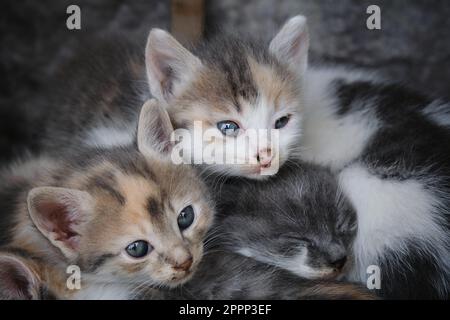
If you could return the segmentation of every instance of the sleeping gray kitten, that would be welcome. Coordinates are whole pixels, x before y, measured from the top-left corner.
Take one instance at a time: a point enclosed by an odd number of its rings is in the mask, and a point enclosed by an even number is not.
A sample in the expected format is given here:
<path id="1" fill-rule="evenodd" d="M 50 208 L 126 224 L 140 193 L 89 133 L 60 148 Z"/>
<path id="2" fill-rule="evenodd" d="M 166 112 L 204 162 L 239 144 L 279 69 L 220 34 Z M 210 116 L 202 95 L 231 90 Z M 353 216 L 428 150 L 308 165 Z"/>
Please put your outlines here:
<path id="1" fill-rule="evenodd" d="M 197 272 L 191 281 L 173 292 L 175 297 L 202 299 L 364 299 L 373 298 L 368 290 L 353 284 L 336 281 L 345 271 L 353 239 L 356 233 L 356 214 L 347 200 L 340 194 L 335 177 L 326 169 L 312 165 L 291 163 L 283 167 L 277 175 L 264 182 L 251 179 L 237 178 L 228 180 L 222 184 L 215 178 L 206 179 L 216 195 L 217 211 L 216 222 L 210 233 L 206 245 L 207 250 Z"/>
<path id="2" fill-rule="evenodd" d="M 292 163 L 283 167 L 278 174 L 263 182 L 240 178 L 230 179 L 222 184 L 216 184 L 213 178 L 208 181 L 215 190 L 218 215 L 214 230 L 221 245 L 231 251 L 287 270 L 301 277 L 311 279 L 319 279 L 338 276 L 349 258 L 350 248 L 357 229 L 356 214 L 352 207 L 339 191 L 335 177 L 328 170 L 312 165 Z"/>

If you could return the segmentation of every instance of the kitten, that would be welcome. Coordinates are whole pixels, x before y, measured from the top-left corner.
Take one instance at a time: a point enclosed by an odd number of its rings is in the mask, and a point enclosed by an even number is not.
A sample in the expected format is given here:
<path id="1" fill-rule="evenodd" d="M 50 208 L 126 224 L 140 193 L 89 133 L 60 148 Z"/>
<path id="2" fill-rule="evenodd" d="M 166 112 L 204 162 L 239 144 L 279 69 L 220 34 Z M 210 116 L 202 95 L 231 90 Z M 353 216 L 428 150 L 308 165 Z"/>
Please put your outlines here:
<path id="1" fill-rule="evenodd" d="M 285 165 L 277 175 L 264 182 L 239 179 L 230 179 L 222 184 L 216 183 L 215 179 L 210 179 L 210 184 L 214 188 L 215 199 L 217 203 L 217 214 L 215 227 L 212 229 L 217 243 L 228 250 L 289 271 L 300 277 L 313 280 L 317 279 L 336 278 L 345 270 L 347 260 L 351 261 L 351 246 L 357 230 L 356 214 L 349 202 L 340 192 L 335 177 L 326 169 L 316 166 L 304 164 Z"/>
<path id="2" fill-rule="evenodd" d="M 353 248 L 355 260 L 353 269 L 349 273 L 350 280 L 366 282 L 368 266 L 377 265 L 381 272 L 381 285 L 380 294 L 389 298 L 448 298 L 450 287 L 450 154 L 449 150 L 450 140 L 449 122 L 450 104 L 433 100 L 418 93 L 363 72 L 331 67 L 306 68 L 309 40 L 306 19 L 300 15 L 289 20 L 271 42 L 271 47 L 278 55 L 301 79 L 301 126 L 302 136 L 298 139 L 301 159 L 330 167 L 338 175 L 341 187 L 356 209 L 358 217 L 358 231 Z"/>
<path id="3" fill-rule="evenodd" d="M 20 163 L 2 174 L 0 193 L 2 247 L 22 250 L 39 259 L 39 264 L 53 270 L 46 282 L 57 297 L 67 299 L 118 299 L 133 298 L 141 288 L 165 286 L 171 287 L 179 285 L 190 278 L 198 265 L 203 253 L 203 238 L 213 218 L 213 210 L 208 195 L 208 191 L 193 169 L 188 166 L 174 166 L 167 157 L 171 147 L 167 144 L 172 127 L 166 112 L 154 101 L 144 105 L 141 112 L 137 133 L 137 147 L 119 147 L 107 150 L 94 148 L 69 152 L 58 157 L 43 156 Z M 81 271 L 81 290 L 71 290 L 66 285 L 66 268 L 71 265 L 77 265 Z"/>
<path id="4" fill-rule="evenodd" d="M 135 124 L 140 104 L 151 96 L 155 97 L 165 106 L 178 134 L 172 138 L 182 150 L 176 154 L 179 162 L 202 165 L 207 171 L 234 176 L 243 176 L 259 179 L 273 174 L 295 154 L 300 129 L 299 125 L 301 118 L 298 106 L 299 93 L 296 75 L 271 54 L 270 50 L 253 42 L 245 43 L 232 36 L 214 40 L 194 48 L 192 54 L 165 31 L 153 28 L 148 37 L 144 59 L 138 45 L 115 37 L 112 43 L 104 39 L 95 45 L 91 53 L 82 53 L 73 61 L 50 88 L 60 88 L 47 108 L 48 116 L 44 131 L 39 127 L 37 136 L 43 136 L 42 149 L 53 150 L 70 145 L 82 145 L 108 147 L 122 146 L 132 143 Z"/>

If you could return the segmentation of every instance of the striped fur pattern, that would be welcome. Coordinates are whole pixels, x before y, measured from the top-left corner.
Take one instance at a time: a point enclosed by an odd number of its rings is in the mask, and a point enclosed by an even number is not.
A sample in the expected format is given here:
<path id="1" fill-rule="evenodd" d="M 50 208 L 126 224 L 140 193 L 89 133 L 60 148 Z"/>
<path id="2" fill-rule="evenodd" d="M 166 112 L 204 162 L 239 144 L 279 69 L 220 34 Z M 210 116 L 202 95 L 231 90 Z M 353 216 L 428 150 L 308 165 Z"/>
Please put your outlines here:
<path id="1" fill-rule="evenodd" d="M 144 105 L 138 131 L 147 133 L 138 136 L 137 145 L 105 149 L 93 148 L 70 150 L 58 157 L 42 156 L 20 162 L 2 173 L 0 193 L 2 218 L 2 247 L 17 249 L 29 253 L 31 259 L 53 270 L 44 274 L 44 281 L 51 291 L 60 298 L 89 299 L 116 299 L 131 298 L 139 294 L 141 288 L 168 286 L 176 286 L 188 280 L 196 269 L 203 253 L 203 239 L 213 219 L 213 208 L 208 195 L 208 191 L 193 169 L 186 165 L 174 166 L 160 148 L 161 143 L 151 144 L 156 138 L 166 139 L 167 135 L 161 135 L 160 126 L 154 136 L 147 125 L 149 121 L 162 116 L 159 112 L 166 112 L 153 103 Z M 66 268 L 70 265 L 77 265 L 81 271 L 81 290 L 69 290 L 66 286 Z M 140 258 L 134 258 L 126 253 L 127 246 L 137 240 L 145 240 L 149 245 L 148 254 Z M 191 226 L 182 230 L 177 223 L 178 215 L 186 206 L 192 206 L 195 216 Z"/>

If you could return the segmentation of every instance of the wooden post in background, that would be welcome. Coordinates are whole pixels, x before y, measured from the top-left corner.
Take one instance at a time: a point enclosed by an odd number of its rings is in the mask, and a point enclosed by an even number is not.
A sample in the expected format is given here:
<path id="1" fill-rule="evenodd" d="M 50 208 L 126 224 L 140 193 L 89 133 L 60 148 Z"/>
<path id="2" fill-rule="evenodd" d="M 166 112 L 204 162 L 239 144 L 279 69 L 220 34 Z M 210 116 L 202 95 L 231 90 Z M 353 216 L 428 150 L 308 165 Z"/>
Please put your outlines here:
<path id="1" fill-rule="evenodd" d="M 204 26 L 204 0 L 171 0 L 171 33 L 183 44 L 198 42 L 203 36 Z"/>

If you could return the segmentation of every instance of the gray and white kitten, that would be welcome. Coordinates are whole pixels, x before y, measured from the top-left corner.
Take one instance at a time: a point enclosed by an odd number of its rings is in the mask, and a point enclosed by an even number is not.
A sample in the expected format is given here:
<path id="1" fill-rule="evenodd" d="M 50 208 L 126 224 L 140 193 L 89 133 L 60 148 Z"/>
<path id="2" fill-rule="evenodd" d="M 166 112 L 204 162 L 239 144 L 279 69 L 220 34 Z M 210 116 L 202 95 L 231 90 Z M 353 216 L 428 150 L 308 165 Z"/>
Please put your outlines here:
<path id="1" fill-rule="evenodd" d="M 450 118 L 450 104 L 432 99 L 415 91 L 365 73 L 341 68 L 306 68 L 308 41 L 306 18 L 299 16 L 289 20 L 272 42 L 276 45 L 293 70 L 297 69 L 302 78 L 302 135 L 299 140 L 301 159 L 333 168 L 338 176 L 343 193 L 347 195 L 357 211 L 358 219 L 358 231 L 353 248 L 355 260 L 353 269 L 349 273 L 349 278 L 366 283 L 368 267 L 375 265 L 381 269 L 381 286 L 379 293 L 388 298 L 433 298 L 448 299 L 450 291 Z"/>
<path id="2" fill-rule="evenodd" d="M 366 283 L 371 266 L 379 266 L 381 282 L 379 294 L 389 298 L 429 298 L 448 299 L 450 289 L 450 104 L 430 97 L 362 71 L 326 66 L 318 68 L 308 66 L 309 35 L 305 16 L 296 16 L 288 21 L 266 47 L 249 45 L 243 41 L 211 43 L 208 52 L 224 53 L 211 65 L 223 72 L 237 88 L 238 97 L 247 97 L 246 109 L 240 112 L 241 116 L 253 114 L 250 118 L 267 127 L 267 121 L 273 105 L 296 109 L 279 130 L 281 137 L 296 137 L 289 159 L 298 154 L 301 160 L 330 167 L 338 176 L 340 186 L 355 208 L 358 216 L 358 230 L 353 246 L 354 265 L 348 273 L 348 279 Z M 197 110 L 197 114 L 207 114 L 225 101 L 229 104 L 233 95 L 223 93 L 220 99 L 209 99 L 220 81 L 209 78 L 207 90 L 197 90 L 204 81 L 203 66 L 189 78 L 176 78 L 167 100 L 169 113 L 179 117 L 190 114 L 190 110 Z M 268 92 L 279 92 L 276 85 L 269 85 L 270 91 L 259 90 L 257 73 L 252 72 L 252 60 L 247 56 L 250 51 L 265 71 L 266 84 L 279 77 L 279 70 L 290 76 L 288 82 L 297 86 L 295 101 L 275 103 L 267 100 L 262 104 L 258 97 L 263 97 Z M 181 68 L 186 61 L 202 60 L 203 52 L 179 55 L 180 50 L 171 50 L 174 46 L 160 46 L 155 57 L 156 61 L 165 62 L 157 65 Z M 169 37 L 159 32 L 155 35 L 159 39 Z M 296 128 L 294 135 L 289 129 L 292 124 Z M 181 101 L 187 95 L 196 99 Z M 256 100 L 251 98 L 255 92 Z"/>
<path id="3" fill-rule="evenodd" d="M 240 178 L 230 179 L 223 183 L 219 183 L 214 179 L 209 179 L 217 205 L 217 220 L 213 229 L 215 241 L 228 250 L 289 271 L 303 278 L 310 279 L 334 278 L 339 276 L 346 265 L 347 260 L 351 261 L 351 248 L 357 229 L 356 213 L 348 201 L 339 190 L 337 181 L 331 172 L 321 167 L 306 164 L 290 163 L 281 168 L 278 174 L 265 181 L 257 181 Z"/>

